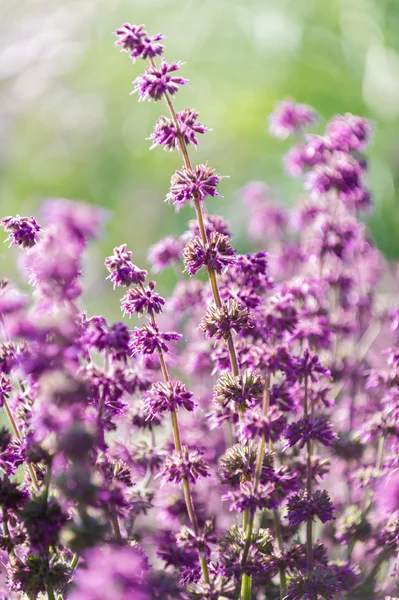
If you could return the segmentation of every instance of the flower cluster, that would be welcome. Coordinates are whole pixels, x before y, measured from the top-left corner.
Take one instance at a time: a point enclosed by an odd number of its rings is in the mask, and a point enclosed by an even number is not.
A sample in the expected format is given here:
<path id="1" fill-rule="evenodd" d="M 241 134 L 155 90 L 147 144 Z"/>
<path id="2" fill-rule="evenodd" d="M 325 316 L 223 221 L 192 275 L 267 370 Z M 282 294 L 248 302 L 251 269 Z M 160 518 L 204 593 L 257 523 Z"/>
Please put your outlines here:
<path id="1" fill-rule="evenodd" d="M 182 64 L 166 62 L 162 34 L 148 35 L 144 26 L 125 24 L 117 31 L 117 46 L 133 60 L 148 61 L 134 85 L 140 100 L 166 100 L 170 115 L 160 116 L 150 137 L 154 146 L 177 152 L 183 164 L 173 175 L 168 197 L 178 209 L 189 203 L 196 214 L 180 237 L 168 236 L 151 247 L 147 258 L 154 273 L 173 265 L 179 276 L 170 298 L 164 299 L 144 268 L 132 263 L 132 252 L 122 243 L 105 260 L 104 273 L 120 295 L 121 321 L 82 311 L 82 273 L 87 245 L 100 234 L 104 213 L 92 206 L 60 200 L 46 201 L 40 217 L 4 217 L 1 222 L 7 239 L 23 256 L 19 262 L 34 291 L 25 295 L 4 278 L 0 283 L 0 409 L 4 417 L 0 431 L 0 500 L 1 598 L 77 600 L 291 600 L 344 599 L 385 600 L 398 598 L 397 568 L 399 547 L 399 309 L 394 307 L 397 273 L 378 252 L 358 216 L 372 203 L 366 184 L 366 150 L 372 134 L 368 120 L 348 114 L 333 117 L 321 135 L 305 131 L 316 124 L 316 113 L 307 105 L 284 101 L 270 118 L 270 133 L 282 139 L 294 134 L 297 142 L 284 160 L 290 174 L 303 177 L 305 194 L 294 210 L 286 211 L 266 185 L 258 181 L 247 184 L 240 194 L 246 208 L 248 236 L 245 254 L 235 252 L 228 222 L 206 211 L 204 199 L 218 195 L 219 174 L 206 164 L 192 165 L 188 150 L 207 129 L 194 109 L 175 110 L 172 98 L 187 81 L 176 74 Z M 204 277 L 193 279 L 202 268 Z"/>

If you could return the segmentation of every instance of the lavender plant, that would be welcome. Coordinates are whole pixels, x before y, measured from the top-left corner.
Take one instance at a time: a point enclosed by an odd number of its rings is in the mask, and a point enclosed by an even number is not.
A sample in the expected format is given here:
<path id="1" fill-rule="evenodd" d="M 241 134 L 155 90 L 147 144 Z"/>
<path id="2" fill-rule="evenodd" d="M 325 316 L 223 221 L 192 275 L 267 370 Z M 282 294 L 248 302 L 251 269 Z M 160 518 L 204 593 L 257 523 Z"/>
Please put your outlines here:
<path id="1" fill-rule="evenodd" d="M 110 283 L 119 294 L 124 321 L 110 324 L 105 316 L 88 316 L 81 306 L 82 260 L 88 244 L 100 234 L 104 214 L 99 209 L 62 200 L 47 201 L 38 222 L 34 217 L 6 217 L 1 220 L 11 246 L 20 247 L 22 274 L 28 278 L 34 293 L 25 295 L 4 278 L 0 287 L 0 312 L 3 340 L 0 346 L 0 402 L 10 426 L 0 428 L 1 592 L 3 598 L 94 600 L 293 600 L 306 599 L 397 600 L 399 532 L 399 310 L 393 304 L 398 275 L 375 248 L 359 216 L 371 207 L 365 153 L 372 132 L 368 120 L 348 114 L 332 118 L 322 135 L 306 133 L 318 120 L 311 107 L 283 101 L 270 118 L 270 133 L 278 138 L 294 137 L 296 142 L 284 160 L 289 175 L 304 179 L 305 195 L 291 211 L 275 202 L 267 185 L 252 181 L 241 191 L 251 252 L 237 255 L 228 223 L 208 211 L 204 200 L 217 196 L 221 176 L 205 164 L 193 165 L 188 151 L 207 130 L 194 109 L 176 110 L 171 99 L 187 81 L 177 74 L 182 64 L 166 62 L 161 34 L 149 35 L 143 26 L 122 25 L 116 44 L 134 60 L 148 61 L 143 74 L 136 78 L 134 91 L 141 100 L 164 101 L 169 114 L 160 116 L 150 137 L 153 146 L 176 152 L 182 164 L 172 176 L 167 200 L 178 210 L 188 203 L 195 213 L 181 237 L 168 236 L 150 248 L 148 258 L 154 273 L 173 266 L 181 274 L 169 299 L 161 298 L 146 270 L 132 262 L 132 252 L 124 242 L 104 261 Z M 129 317 L 143 317 L 143 324 L 130 327 Z"/>

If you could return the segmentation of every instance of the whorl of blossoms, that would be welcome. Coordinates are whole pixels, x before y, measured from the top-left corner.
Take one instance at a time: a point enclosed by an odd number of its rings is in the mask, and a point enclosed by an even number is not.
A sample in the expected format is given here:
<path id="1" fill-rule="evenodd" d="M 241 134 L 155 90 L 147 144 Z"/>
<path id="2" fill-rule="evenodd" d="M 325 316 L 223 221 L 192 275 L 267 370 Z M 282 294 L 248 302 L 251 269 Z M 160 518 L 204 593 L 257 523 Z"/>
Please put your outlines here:
<path id="1" fill-rule="evenodd" d="M 172 95 L 176 94 L 179 90 L 179 86 L 186 84 L 188 80 L 171 74 L 179 70 L 182 63 L 172 63 L 168 64 L 164 58 L 162 58 L 159 68 L 151 66 L 145 68 L 145 73 L 137 77 L 135 81 L 135 86 L 133 92 L 139 94 L 140 100 L 144 101 L 149 100 L 160 101 L 165 93 Z"/>
<path id="2" fill-rule="evenodd" d="M 197 120 L 199 116 L 197 112 L 189 108 L 186 108 L 181 111 L 176 113 L 177 124 L 170 118 L 162 116 L 157 120 L 154 130 L 149 139 L 153 140 L 152 149 L 158 146 L 163 146 L 165 150 L 171 151 L 176 150 L 180 152 L 180 145 L 179 140 L 181 136 L 185 144 L 197 146 L 199 143 L 197 138 L 197 134 L 203 134 L 210 130 Z"/>
<path id="3" fill-rule="evenodd" d="M 132 252 L 127 250 L 126 244 L 122 244 L 121 246 L 114 248 L 114 254 L 106 258 L 105 265 L 110 274 L 109 277 L 113 283 L 114 287 L 119 286 L 128 287 L 133 284 L 139 284 L 144 282 L 147 276 L 147 272 L 134 265 L 131 261 Z"/>
<path id="4" fill-rule="evenodd" d="M 202 201 L 208 196 L 214 197 L 219 195 L 217 188 L 221 178 L 215 170 L 204 165 L 196 165 L 193 170 L 186 167 L 176 171 L 171 180 L 171 185 L 166 200 L 171 202 L 175 205 L 177 209 L 182 207 L 185 204 L 195 199 Z"/>
<path id="5" fill-rule="evenodd" d="M 309 106 L 284 101 L 270 119 L 270 132 L 281 139 L 295 134 L 296 143 L 283 161 L 290 175 L 303 178 L 305 196 L 289 212 L 265 183 L 251 182 L 241 190 L 249 234 L 242 254 L 235 253 L 229 224 L 221 217 L 206 212 L 204 198 L 217 195 L 220 176 L 204 161 L 193 167 L 189 152 L 207 128 L 192 108 L 174 109 L 174 96 L 186 81 L 176 74 L 181 64 L 166 62 L 162 34 L 147 34 L 144 25 L 123 24 L 116 32 L 116 45 L 132 59 L 148 61 L 135 83 L 140 99 L 165 100 L 171 115 L 160 117 L 150 138 L 154 145 L 177 152 L 178 164 L 168 196 L 177 209 L 188 203 L 195 211 L 184 233 L 168 236 L 150 247 L 148 259 L 154 273 L 172 265 L 179 279 L 167 300 L 157 293 L 145 270 L 132 262 L 132 252 L 122 243 L 104 262 L 124 315 L 117 321 L 82 310 L 82 275 L 88 243 L 100 235 L 104 212 L 92 206 L 60 199 L 45 202 L 41 217 L 4 217 L 5 238 L 22 256 L 18 264 L 34 289 L 25 295 L 6 279 L 0 281 L 0 469 L 0 541 L 1 559 L 0 596 L 8 599 L 89 600 L 315 600 L 398 600 L 397 570 L 399 547 L 399 310 L 395 305 L 398 271 L 376 249 L 359 215 L 371 206 L 365 152 L 372 136 L 369 120 L 349 114 L 334 116 L 322 131 L 317 130 L 316 114 Z M 203 268 L 203 277 L 192 278 Z"/>

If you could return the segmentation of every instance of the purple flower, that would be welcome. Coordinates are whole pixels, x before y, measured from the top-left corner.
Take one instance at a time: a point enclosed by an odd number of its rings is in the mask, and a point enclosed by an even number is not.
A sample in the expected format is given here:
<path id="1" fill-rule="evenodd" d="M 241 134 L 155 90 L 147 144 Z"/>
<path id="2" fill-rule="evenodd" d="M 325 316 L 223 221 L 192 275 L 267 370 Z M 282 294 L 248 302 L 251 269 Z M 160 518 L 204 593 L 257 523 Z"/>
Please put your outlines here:
<path id="1" fill-rule="evenodd" d="M 98 237 L 105 217 L 105 211 L 87 204 L 63 199 L 50 199 L 43 205 L 42 210 L 43 220 L 46 225 L 55 225 L 62 226 L 73 237 L 82 242 Z"/>
<path id="2" fill-rule="evenodd" d="M 309 416 L 306 416 L 290 424 L 285 432 L 285 436 L 288 441 L 288 445 L 291 447 L 299 443 L 298 447 L 302 449 L 308 441 L 314 441 L 326 446 L 331 446 L 336 437 L 326 416 L 322 416 L 317 418 L 313 418 Z"/>
<path id="3" fill-rule="evenodd" d="M 133 600 L 151 600 L 146 581 L 147 565 L 143 554 L 136 546 L 118 546 L 106 545 L 88 550 L 85 555 L 86 569 L 78 569 L 75 581 L 76 587 L 70 592 L 70 600 Z"/>
<path id="4" fill-rule="evenodd" d="M 313 134 L 309 134 L 305 136 L 306 143 L 294 146 L 284 157 L 284 163 L 286 171 L 293 177 L 297 177 L 303 174 L 306 169 L 310 169 L 319 164 L 324 164 L 328 159 L 330 152 L 330 145 L 328 139 Z"/>
<path id="5" fill-rule="evenodd" d="M 213 395 L 213 400 L 218 404 L 225 406 L 232 402 L 239 407 L 253 407 L 258 404 L 263 394 L 264 388 L 264 382 L 260 374 L 255 371 L 250 370 L 246 370 L 242 375 L 236 376 L 229 372 L 224 373 L 218 380 L 214 388 Z"/>
<path id="6" fill-rule="evenodd" d="M 204 214 L 204 228 L 208 239 L 212 232 L 216 231 L 221 234 L 226 236 L 231 237 L 230 227 L 229 223 L 223 220 L 223 218 L 217 215 Z M 188 221 L 188 226 L 192 236 L 200 236 L 201 234 L 197 219 Z"/>
<path id="7" fill-rule="evenodd" d="M 120 28 L 115 31 L 115 35 L 120 38 L 115 43 L 115 45 L 121 47 L 123 52 L 127 52 L 134 62 L 139 57 L 143 59 L 152 58 L 163 54 L 164 46 L 159 43 L 163 38 L 163 34 L 159 33 L 149 37 L 148 33 L 144 30 L 145 25 L 132 25 L 128 23 L 124 23 Z"/>
<path id="8" fill-rule="evenodd" d="M 246 509 L 253 513 L 258 509 L 274 509 L 278 507 L 279 503 L 275 494 L 275 485 L 269 482 L 264 485 L 260 484 L 255 491 L 251 482 L 246 482 L 241 484 L 239 489 L 228 492 L 225 496 L 222 497 L 222 500 L 231 502 L 229 510 L 232 511 L 244 512 Z"/>
<path id="9" fill-rule="evenodd" d="M 150 66 L 145 68 L 145 73 L 136 78 L 133 93 L 138 93 L 141 101 L 148 100 L 152 100 L 157 101 L 161 100 L 166 93 L 173 95 L 179 90 L 179 86 L 188 83 L 188 80 L 181 78 L 183 77 L 169 75 L 172 73 L 179 70 L 182 62 L 168 64 L 163 57 L 159 66 Z"/>
<path id="10" fill-rule="evenodd" d="M 230 245 L 228 236 L 226 236 L 214 231 L 210 234 L 208 242 L 205 247 L 200 237 L 196 237 L 187 244 L 183 252 L 183 257 L 186 269 L 190 276 L 194 276 L 203 266 L 208 270 L 214 270 L 219 274 L 225 271 L 236 262 L 235 249 Z"/>
<path id="11" fill-rule="evenodd" d="M 18 312 L 22 310 L 27 306 L 28 302 L 28 297 L 20 292 L 7 282 L 9 281 L 3 279 L 0 282 L 0 315 L 3 316 L 10 315 Z"/>
<path id="12" fill-rule="evenodd" d="M 317 354 L 312 354 L 306 349 L 303 356 L 296 359 L 294 363 L 289 368 L 289 376 L 294 379 L 301 381 L 306 378 L 309 378 L 313 382 L 317 381 L 319 375 L 326 377 L 331 378 L 330 371 L 321 364 Z"/>
<path id="13" fill-rule="evenodd" d="M 41 554 L 47 555 L 50 546 L 55 547 L 58 545 L 60 532 L 68 519 L 67 515 L 63 512 L 57 500 L 52 498 L 46 501 L 40 496 L 32 499 L 24 505 L 20 517 L 25 526 L 31 546 Z"/>
<path id="14" fill-rule="evenodd" d="M 297 574 L 290 580 L 285 600 L 294 600 L 311 599 L 320 597 L 326 600 L 333 600 L 341 590 L 341 582 L 337 577 L 334 569 L 329 567 L 317 566 L 315 570 Z"/>
<path id="15" fill-rule="evenodd" d="M 34 217 L 21 217 L 18 215 L 15 217 L 6 217 L 1 220 L 1 224 L 9 235 L 6 241 L 10 241 L 10 246 L 17 245 L 23 248 L 30 248 L 34 246 L 38 238 L 41 228 Z"/>
<path id="16" fill-rule="evenodd" d="M 288 503 L 288 518 L 290 527 L 294 527 L 317 516 L 322 523 L 335 519 L 333 515 L 334 509 L 328 494 L 326 490 L 316 490 L 312 497 L 309 499 L 306 492 L 300 492 L 289 498 Z"/>
<path id="17" fill-rule="evenodd" d="M 185 204 L 190 201 L 196 199 L 203 201 L 206 196 L 210 196 L 214 197 L 219 195 L 217 189 L 221 177 L 217 174 L 215 170 L 203 165 L 196 165 L 193 170 L 183 167 L 174 174 L 171 179 L 171 186 L 168 194 L 166 200 L 171 201 L 177 208 L 181 208 Z"/>
<path id="18" fill-rule="evenodd" d="M 192 144 L 196 146 L 198 145 L 196 134 L 202 134 L 210 130 L 197 120 L 199 114 L 190 108 L 186 108 L 182 111 L 176 113 L 176 118 L 179 126 L 177 130 L 174 120 L 161 116 L 156 123 L 154 130 L 150 137 L 153 141 L 152 149 L 157 146 L 164 145 L 164 149 L 171 151 L 177 149 L 180 153 L 180 135 L 186 145 Z"/>
<path id="19" fill-rule="evenodd" d="M 335 150 L 346 152 L 358 151 L 363 152 L 370 140 L 371 126 L 367 119 L 347 113 L 344 116 L 338 115 L 331 119 L 326 129 L 326 135 L 331 143 L 331 147 Z"/>
<path id="20" fill-rule="evenodd" d="M 62 224 L 54 223 L 52 226 L 43 231 L 37 243 L 23 257 L 24 266 L 30 273 L 30 280 L 33 285 L 40 288 L 40 292 L 46 297 L 55 299 L 72 300 L 78 297 L 82 291 L 77 281 L 81 274 L 81 267 L 80 263 L 85 244 L 84 240 Z"/>
<path id="21" fill-rule="evenodd" d="M 221 307 L 211 306 L 201 320 L 200 327 L 206 338 L 210 338 L 215 337 L 216 339 L 227 338 L 230 334 L 232 330 L 239 332 L 243 329 L 251 328 L 252 324 L 250 312 L 247 308 L 233 300 L 230 300 Z"/>
<path id="22" fill-rule="evenodd" d="M 157 313 L 161 313 L 165 304 L 165 300 L 154 291 L 155 287 L 155 281 L 150 281 L 147 287 L 137 287 L 129 289 L 125 295 L 121 300 L 121 307 L 124 314 L 128 314 L 130 316 L 134 314 L 143 315 L 145 311 L 149 314 Z"/>
<path id="23" fill-rule="evenodd" d="M 128 287 L 133 284 L 139 284 L 144 282 L 147 276 L 147 271 L 140 269 L 131 262 L 132 252 L 127 250 L 126 244 L 122 244 L 121 246 L 114 248 L 114 254 L 105 259 L 105 265 L 110 273 L 109 279 L 113 282 L 114 287 L 119 286 Z"/>
<path id="24" fill-rule="evenodd" d="M 247 440 L 255 439 L 258 437 L 263 437 L 267 443 L 270 441 L 275 442 L 279 440 L 284 430 L 286 423 L 286 417 L 277 407 L 273 406 L 269 408 L 266 416 L 259 411 L 251 410 L 244 413 L 243 419 L 239 427 L 243 438 Z"/>
<path id="25" fill-rule="evenodd" d="M 278 104 L 269 118 L 269 130 L 272 135 L 277 138 L 284 139 L 291 135 L 301 132 L 303 128 L 316 122 L 316 114 L 310 106 L 303 104 L 298 104 L 289 101 L 285 101 Z"/>
<path id="26" fill-rule="evenodd" d="M 167 411 L 174 412 L 180 405 L 189 411 L 193 411 L 197 404 L 192 400 L 193 394 L 187 390 L 184 384 L 179 381 L 170 381 L 166 383 L 160 382 L 154 383 L 145 396 L 144 411 L 148 418 L 152 419 L 156 416 Z"/>
<path id="27" fill-rule="evenodd" d="M 4 403 L 4 401 L 8 398 L 10 394 L 13 390 L 13 386 L 12 385 L 11 380 L 2 373 L 0 375 L 0 407 L 3 407 Z"/>
<path id="28" fill-rule="evenodd" d="M 25 459 L 25 452 L 22 444 L 16 437 L 12 437 L 9 431 L 3 426 L 0 430 L 0 469 L 9 476 L 14 475 L 18 467 L 24 463 Z"/>
<path id="29" fill-rule="evenodd" d="M 132 356 L 139 354 L 152 354 L 156 351 L 168 352 L 168 347 L 166 342 L 179 340 L 182 336 L 175 332 L 161 333 L 157 325 L 150 323 L 140 328 L 135 328 L 133 332 L 130 344 L 130 348 Z"/>
<path id="30" fill-rule="evenodd" d="M 110 352 L 111 356 L 113 360 L 121 360 L 126 361 L 129 351 L 129 347 L 130 335 L 128 327 L 122 322 L 118 322 L 108 326 L 106 319 L 102 316 L 95 316 L 88 320 L 85 324 L 86 329 L 83 338 L 83 343 L 92 348 L 94 348 L 101 352 Z"/>
<path id="31" fill-rule="evenodd" d="M 363 182 L 364 170 L 361 164 L 352 157 L 342 152 L 336 152 L 325 165 L 319 164 L 307 174 L 306 185 L 312 195 L 316 197 L 327 194 L 331 191 L 335 191 L 344 204 L 351 210 L 358 208 L 363 209 L 368 208 L 370 204 L 370 195 Z"/>
<path id="32" fill-rule="evenodd" d="M 176 451 L 170 456 L 166 458 L 163 467 L 161 474 L 164 482 L 172 482 L 176 484 L 181 483 L 184 478 L 194 484 L 200 477 L 209 477 L 209 466 L 202 457 L 204 453 L 197 450 L 189 451 L 187 446 L 183 446 L 181 451 Z"/>
<path id="33" fill-rule="evenodd" d="M 0 480 L 0 506 L 5 512 L 9 510 L 16 511 L 21 510 L 27 501 L 28 501 L 29 495 L 27 491 L 20 488 L 18 482 L 12 481 L 7 476 L 3 476 Z"/>
<path id="34" fill-rule="evenodd" d="M 174 262 L 178 263 L 180 260 L 183 248 L 183 242 L 173 236 L 168 236 L 151 246 L 148 253 L 148 260 L 152 265 L 153 272 L 159 272 L 171 265 Z"/>

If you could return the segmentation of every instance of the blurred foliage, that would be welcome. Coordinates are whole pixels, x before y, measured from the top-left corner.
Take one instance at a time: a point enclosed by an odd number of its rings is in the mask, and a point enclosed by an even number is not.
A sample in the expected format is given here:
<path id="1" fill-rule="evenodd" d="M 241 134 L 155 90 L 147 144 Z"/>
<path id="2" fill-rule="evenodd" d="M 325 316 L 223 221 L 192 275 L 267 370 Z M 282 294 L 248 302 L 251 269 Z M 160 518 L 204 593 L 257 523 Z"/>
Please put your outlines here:
<path id="1" fill-rule="evenodd" d="M 135 65 L 115 47 L 112 33 L 122 22 L 145 23 L 150 32 L 162 31 L 167 37 L 167 59 L 187 61 L 182 73 L 192 83 L 180 92 L 176 101 L 178 108 L 190 106 L 199 110 L 202 121 L 214 130 L 202 138 L 197 160 L 207 163 L 229 177 L 222 181 L 223 200 L 212 201 L 211 211 L 220 211 L 232 222 L 238 247 L 244 248 L 242 211 L 236 191 L 250 179 L 266 180 L 279 200 L 290 205 L 301 192 L 300 181 L 292 181 L 284 174 L 281 158 L 289 143 L 280 144 L 267 134 L 267 117 L 278 100 L 288 97 L 313 105 L 321 116 L 321 127 L 332 114 L 350 112 L 370 117 L 375 125 L 375 140 L 370 152 L 370 182 L 375 200 L 375 211 L 368 221 L 377 244 L 390 257 L 399 257 L 398 165 L 399 161 L 399 0 L 235 0 L 18 0 L 0 0 L 0 193 L 2 214 L 36 213 L 43 197 L 62 197 L 86 200 L 110 210 L 106 234 L 100 244 L 90 252 L 95 266 L 88 274 L 90 310 L 101 310 L 110 289 L 101 279 L 102 259 L 115 245 L 126 241 L 140 263 L 145 260 L 147 247 L 168 233 L 180 234 L 191 215 L 189 206 L 177 214 L 164 201 L 171 173 L 180 165 L 177 156 L 158 149 L 149 152 L 148 138 L 158 114 L 166 109 L 161 103 L 138 105 L 136 96 L 130 96 L 132 81 L 144 66 L 141 61 Z M 8 254 L 2 250 L 3 273 L 12 272 Z M 167 288 L 169 275 L 161 275 L 161 285 Z M 110 314 L 119 310 L 115 302 Z"/>

